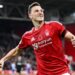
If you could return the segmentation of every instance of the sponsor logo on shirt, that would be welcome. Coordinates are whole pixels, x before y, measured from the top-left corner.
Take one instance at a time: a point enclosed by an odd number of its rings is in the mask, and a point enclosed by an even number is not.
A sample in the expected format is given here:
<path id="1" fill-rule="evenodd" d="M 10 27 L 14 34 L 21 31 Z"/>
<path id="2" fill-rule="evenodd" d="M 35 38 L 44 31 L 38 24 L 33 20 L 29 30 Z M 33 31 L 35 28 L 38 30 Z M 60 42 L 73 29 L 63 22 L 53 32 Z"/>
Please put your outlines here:
<path id="1" fill-rule="evenodd" d="M 50 38 L 40 41 L 37 42 L 32 44 L 32 45 L 34 49 L 34 50 L 38 50 L 38 49 L 48 45 L 51 44 L 52 44 L 52 40 L 53 39 Z"/>

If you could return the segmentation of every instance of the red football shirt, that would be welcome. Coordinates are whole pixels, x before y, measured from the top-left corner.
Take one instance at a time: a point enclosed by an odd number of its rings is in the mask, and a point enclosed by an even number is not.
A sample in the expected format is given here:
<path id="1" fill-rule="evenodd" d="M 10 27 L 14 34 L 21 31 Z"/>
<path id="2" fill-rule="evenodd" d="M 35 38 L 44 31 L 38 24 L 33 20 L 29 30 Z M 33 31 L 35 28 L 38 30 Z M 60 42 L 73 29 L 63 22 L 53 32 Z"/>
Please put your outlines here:
<path id="1" fill-rule="evenodd" d="M 64 56 L 64 52 L 61 39 L 62 34 L 65 29 L 65 28 L 61 23 L 54 21 L 52 21 L 48 23 L 44 23 L 42 27 L 37 30 L 34 29 L 36 28 L 32 28 L 32 30 L 28 32 L 27 32 L 22 36 L 22 40 L 20 44 L 19 43 L 19 48 L 24 48 L 30 46 L 32 46 L 34 50 L 35 56 L 36 54 L 37 67 L 38 71 L 38 75 L 59 75 L 63 73 L 68 72 L 68 66 L 66 60 Z"/>

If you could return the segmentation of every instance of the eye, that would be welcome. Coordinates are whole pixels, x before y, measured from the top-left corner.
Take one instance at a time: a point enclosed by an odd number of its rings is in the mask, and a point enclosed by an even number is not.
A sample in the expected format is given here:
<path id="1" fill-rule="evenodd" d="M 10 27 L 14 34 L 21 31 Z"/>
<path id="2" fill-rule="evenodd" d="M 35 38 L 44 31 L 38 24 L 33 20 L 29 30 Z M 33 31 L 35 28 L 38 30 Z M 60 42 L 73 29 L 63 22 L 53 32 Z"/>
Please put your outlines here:
<path id="1" fill-rule="evenodd" d="M 35 10 L 35 12 L 38 12 L 40 10 Z"/>

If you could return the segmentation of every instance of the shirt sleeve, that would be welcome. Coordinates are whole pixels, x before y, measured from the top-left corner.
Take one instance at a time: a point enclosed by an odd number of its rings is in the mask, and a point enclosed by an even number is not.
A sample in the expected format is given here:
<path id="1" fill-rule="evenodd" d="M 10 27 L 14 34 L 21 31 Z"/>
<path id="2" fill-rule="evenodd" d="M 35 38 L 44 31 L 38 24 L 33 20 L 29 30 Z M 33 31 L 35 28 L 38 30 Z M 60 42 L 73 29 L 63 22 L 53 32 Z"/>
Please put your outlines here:
<path id="1" fill-rule="evenodd" d="M 62 36 L 63 35 L 65 35 L 66 31 L 66 30 L 65 26 L 61 23 L 59 22 L 57 22 L 54 24 L 56 29 L 58 33 L 58 34 Z"/>
<path id="2" fill-rule="evenodd" d="M 21 40 L 19 44 L 19 48 L 21 48 L 22 49 L 27 47 L 28 46 L 28 42 L 26 38 L 24 37 L 26 36 L 22 36 Z"/>

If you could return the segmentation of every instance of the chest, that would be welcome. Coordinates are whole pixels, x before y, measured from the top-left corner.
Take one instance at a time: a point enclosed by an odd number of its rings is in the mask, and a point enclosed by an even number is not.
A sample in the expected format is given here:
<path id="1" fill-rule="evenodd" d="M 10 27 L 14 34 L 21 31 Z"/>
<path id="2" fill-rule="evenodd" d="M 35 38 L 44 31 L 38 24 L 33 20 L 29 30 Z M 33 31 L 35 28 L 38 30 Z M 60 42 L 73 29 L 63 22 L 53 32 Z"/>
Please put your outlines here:
<path id="1" fill-rule="evenodd" d="M 45 40 L 47 40 L 47 39 L 52 37 L 53 35 L 54 34 L 50 31 L 52 30 L 47 27 L 43 27 L 43 28 L 39 30 L 34 32 L 31 37 L 30 39 L 31 43 L 42 42 Z"/>
<path id="2" fill-rule="evenodd" d="M 44 26 L 40 29 L 37 31 L 33 32 L 33 33 L 30 38 L 31 43 L 38 42 L 49 39 L 49 38 L 52 39 L 54 37 L 56 37 L 57 33 L 55 29 L 51 26 L 45 25 L 47 26 Z"/>
<path id="3" fill-rule="evenodd" d="M 36 31 L 30 36 L 29 41 L 30 41 L 29 44 L 35 49 L 42 48 L 51 44 L 52 44 L 52 40 L 53 38 L 56 34 L 55 35 L 55 31 L 52 27 L 46 26 L 45 26 L 40 29 L 41 30 Z"/>

